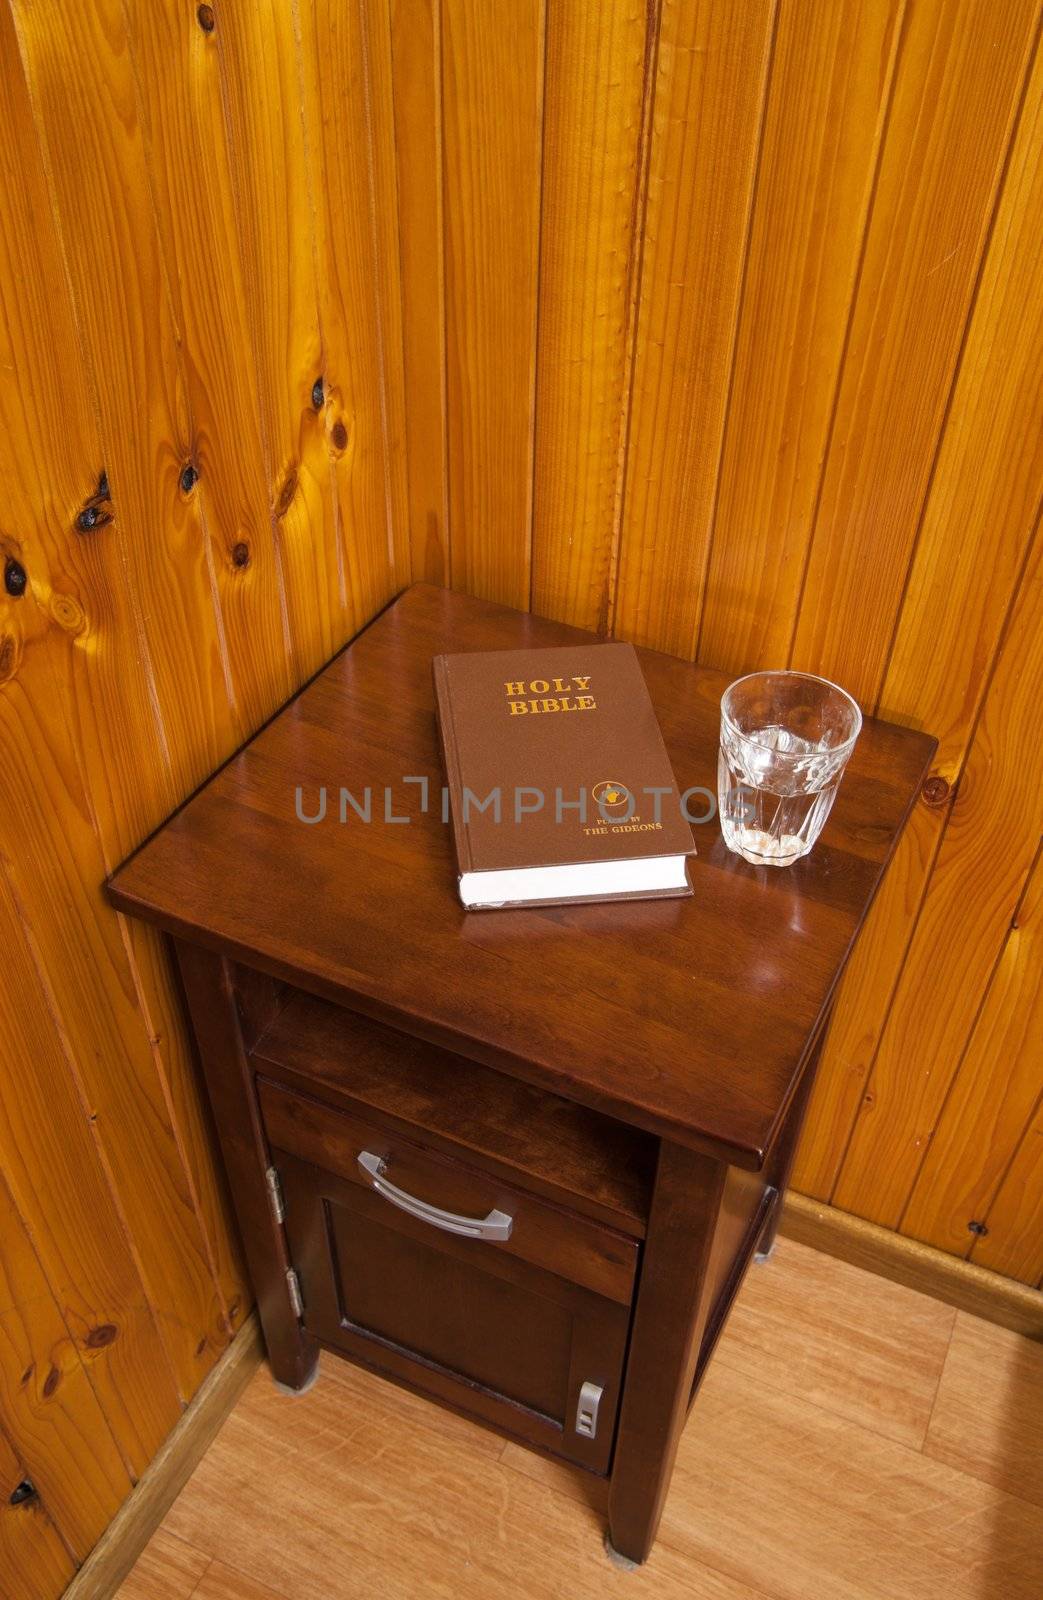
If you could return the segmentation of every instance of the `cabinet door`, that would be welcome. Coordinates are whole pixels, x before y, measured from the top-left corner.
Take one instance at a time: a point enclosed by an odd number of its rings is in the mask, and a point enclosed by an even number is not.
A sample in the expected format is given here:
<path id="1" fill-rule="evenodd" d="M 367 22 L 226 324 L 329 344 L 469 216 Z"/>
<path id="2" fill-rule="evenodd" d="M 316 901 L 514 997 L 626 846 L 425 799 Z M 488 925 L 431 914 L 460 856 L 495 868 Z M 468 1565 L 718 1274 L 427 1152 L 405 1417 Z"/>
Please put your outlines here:
<path id="1" fill-rule="evenodd" d="M 272 1152 L 282 1180 L 290 1254 L 301 1283 L 305 1326 L 322 1342 L 517 1437 L 603 1474 L 609 1467 L 629 1316 L 628 1308 L 498 1249 L 486 1239 L 462 1237 L 399 1209 L 380 1194 L 276 1149 Z"/>

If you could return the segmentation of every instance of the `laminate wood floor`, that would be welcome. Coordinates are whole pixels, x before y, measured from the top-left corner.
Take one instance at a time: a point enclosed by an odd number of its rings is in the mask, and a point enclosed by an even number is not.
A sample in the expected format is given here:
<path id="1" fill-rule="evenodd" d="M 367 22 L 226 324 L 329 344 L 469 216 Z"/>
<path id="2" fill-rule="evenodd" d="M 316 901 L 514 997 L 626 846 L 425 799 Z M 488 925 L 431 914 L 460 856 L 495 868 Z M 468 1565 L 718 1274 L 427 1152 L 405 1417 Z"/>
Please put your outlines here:
<path id="1" fill-rule="evenodd" d="M 1039 1600 L 1043 1593 L 1043 1347 L 783 1238 L 771 1263 L 751 1269 L 689 1422 L 657 1544 L 646 1567 L 630 1575 L 610 1566 L 601 1548 L 603 1487 L 330 1357 L 315 1388 L 298 1399 L 277 1394 L 265 1368 L 259 1371 L 119 1592 L 121 1600 L 601 1600 L 608 1596 L 696 1600 Z"/>

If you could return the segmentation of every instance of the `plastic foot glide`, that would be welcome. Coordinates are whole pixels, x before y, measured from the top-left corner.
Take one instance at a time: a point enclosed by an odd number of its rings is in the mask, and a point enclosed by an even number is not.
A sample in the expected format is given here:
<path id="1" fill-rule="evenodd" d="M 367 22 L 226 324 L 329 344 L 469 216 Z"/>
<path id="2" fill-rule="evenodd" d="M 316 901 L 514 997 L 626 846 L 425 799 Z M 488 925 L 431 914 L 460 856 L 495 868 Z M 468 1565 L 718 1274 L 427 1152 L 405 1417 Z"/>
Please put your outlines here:
<path id="1" fill-rule="evenodd" d="M 307 1379 L 298 1388 L 284 1383 L 273 1377 L 273 1385 L 278 1392 L 293 1397 L 298 1397 L 307 1393 L 315 1384 L 319 1375 L 319 1370 L 317 1362 L 315 1367 Z"/>
<path id="2" fill-rule="evenodd" d="M 631 1572 L 639 1570 L 641 1563 L 634 1561 L 617 1551 L 611 1543 L 607 1531 L 604 1536 L 604 1548 L 609 1560 L 614 1566 L 623 1571 Z"/>

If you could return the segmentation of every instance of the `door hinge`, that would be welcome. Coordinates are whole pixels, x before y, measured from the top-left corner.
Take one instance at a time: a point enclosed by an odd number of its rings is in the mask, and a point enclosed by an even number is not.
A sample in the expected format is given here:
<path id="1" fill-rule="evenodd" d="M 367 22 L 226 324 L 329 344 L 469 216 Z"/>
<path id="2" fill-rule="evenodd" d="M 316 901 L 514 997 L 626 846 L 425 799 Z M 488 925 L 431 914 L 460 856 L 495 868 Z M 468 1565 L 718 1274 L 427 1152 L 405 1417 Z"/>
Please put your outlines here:
<path id="1" fill-rule="evenodd" d="M 281 1224 L 285 1217 L 285 1207 L 281 1182 L 277 1169 L 273 1166 L 269 1166 L 266 1170 L 266 1178 L 270 1207 L 276 1224 Z"/>
<path id="2" fill-rule="evenodd" d="M 298 1274 L 295 1269 L 291 1268 L 286 1272 L 286 1279 L 292 1308 L 298 1320 L 303 1318 L 304 1306 Z"/>

